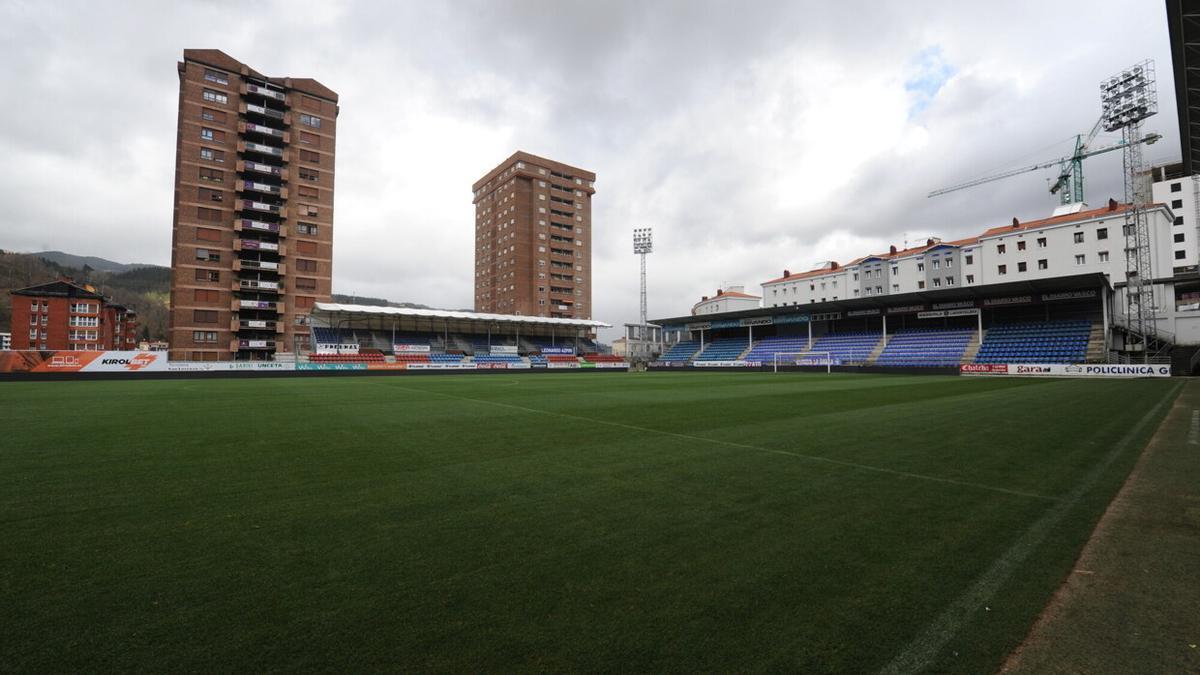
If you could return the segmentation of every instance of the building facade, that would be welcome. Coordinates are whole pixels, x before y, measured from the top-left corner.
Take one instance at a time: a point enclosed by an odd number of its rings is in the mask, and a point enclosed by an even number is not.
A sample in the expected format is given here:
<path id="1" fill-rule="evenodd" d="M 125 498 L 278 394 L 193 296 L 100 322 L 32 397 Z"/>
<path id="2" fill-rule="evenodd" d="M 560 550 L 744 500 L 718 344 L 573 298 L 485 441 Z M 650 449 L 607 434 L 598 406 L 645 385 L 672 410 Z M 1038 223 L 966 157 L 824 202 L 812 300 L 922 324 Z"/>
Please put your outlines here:
<path id="1" fill-rule="evenodd" d="M 592 203 L 595 173 L 518 151 L 472 185 L 476 210 L 475 247 L 474 309 L 479 312 L 573 319 L 592 318 Z"/>
<path id="2" fill-rule="evenodd" d="M 718 289 L 714 297 L 703 296 L 700 302 L 696 303 L 692 309 L 692 316 L 738 311 L 760 307 L 761 298 L 744 292 L 744 286 L 732 286 L 727 289 Z"/>
<path id="3" fill-rule="evenodd" d="M 66 278 L 56 281 L 11 291 L 12 303 L 11 350 L 93 351 L 137 349 L 137 314 L 130 308 L 114 303 L 90 285 L 74 283 Z"/>
<path id="4" fill-rule="evenodd" d="M 12 349 L 11 333 L 4 332 L 0 332 L 0 351 L 7 351 Z"/>
<path id="5" fill-rule="evenodd" d="M 315 303 L 331 299 L 335 148 L 339 95 L 313 79 L 267 77 L 218 50 L 188 49 L 178 66 L 179 98 L 169 326 L 170 358 L 177 360 L 271 359 L 303 346 L 308 341 L 307 313 Z"/>
<path id="6" fill-rule="evenodd" d="M 1047 279 L 1099 272 L 1105 275 L 1115 290 L 1111 311 L 1116 323 L 1125 323 L 1130 309 L 1126 296 L 1126 240 L 1124 232 L 1126 207 L 1111 200 L 1106 206 L 1027 222 L 1014 219 L 1011 224 L 988 229 L 976 237 L 948 242 L 930 238 L 923 246 L 860 257 L 844 265 L 830 261 L 812 270 L 796 274 L 784 269 L 784 276 L 762 283 L 763 307 L 781 307 L 850 299 Z M 1147 210 L 1150 239 L 1153 298 L 1152 316 L 1160 332 L 1177 344 L 1200 343 L 1200 282 L 1196 278 L 1196 251 L 1186 245 L 1194 229 L 1178 220 L 1179 214 L 1167 203 L 1153 203 Z M 1179 208 L 1186 212 L 1188 202 Z"/>
<path id="7" fill-rule="evenodd" d="M 1197 263 L 1200 259 L 1200 192 L 1200 175 L 1185 175 L 1182 164 L 1177 163 L 1151 168 L 1151 189 L 1153 202 L 1168 205 L 1172 213 L 1171 240 L 1172 244 L 1171 259 L 1176 272 L 1184 273 L 1197 271 Z"/>

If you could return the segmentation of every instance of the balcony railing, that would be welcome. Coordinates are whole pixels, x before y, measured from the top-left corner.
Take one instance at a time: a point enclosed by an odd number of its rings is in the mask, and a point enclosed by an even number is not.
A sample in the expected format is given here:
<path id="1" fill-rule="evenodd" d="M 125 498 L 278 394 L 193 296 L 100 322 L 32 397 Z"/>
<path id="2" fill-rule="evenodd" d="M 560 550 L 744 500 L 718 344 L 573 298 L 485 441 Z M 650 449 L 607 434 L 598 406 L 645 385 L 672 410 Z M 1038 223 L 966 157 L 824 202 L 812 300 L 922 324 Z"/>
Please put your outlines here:
<path id="1" fill-rule="evenodd" d="M 255 142 L 247 141 L 243 142 L 239 142 L 239 150 L 250 152 L 254 152 L 275 157 L 284 157 L 284 152 L 282 148 Z"/>
<path id="2" fill-rule="evenodd" d="M 242 290 L 268 292 L 276 293 L 280 292 L 280 286 L 279 282 L 266 281 L 262 280 L 239 280 L 235 283 L 234 290 Z"/>
<path id="3" fill-rule="evenodd" d="M 277 322 L 272 320 L 243 320 L 245 319 L 237 321 L 236 329 L 253 330 L 275 330 L 277 326 Z"/>
<path id="4" fill-rule="evenodd" d="M 248 103 L 243 104 L 244 112 L 257 114 L 271 119 L 284 120 L 285 116 L 285 113 L 263 106 Z"/>
<path id="5" fill-rule="evenodd" d="M 259 270 L 277 272 L 281 270 L 282 265 L 277 262 L 235 259 L 234 264 L 234 271 L 249 270 Z"/>
<path id="6" fill-rule="evenodd" d="M 240 171 L 251 172 L 279 177 L 286 179 L 287 175 L 287 171 L 281 167 L 254 161 L 248 160 L 239 162 L 238 169 Z"/>
<path id="7" fill-rule="evenodd" d="M 251 200 L 238 200 L 237 205 L 239 209 L 258 211 L 277 215 L 281 212 L 279 207 L 268 203 Z"/>
<path id="8" fill-rule="evenodd" d="M 235 250 L 280 252 L 281 248 L 279 244 L 275 242 L 268 242 L 256 240 L 238 239 L 235 242 Z"/>
<path id="9" fill-rule="evenodd" d="M 237 342 L 239 349 L 256 350 L 274 350 L 275 348 L 276 342 L 272 340 L 262 340 L 240 339 Z"/>
<path id="10" fill-rule="evenodd" d="M 267 88 L 262 86 L 247 83 L 244 85 L 246 94 L 257 95 L 287 103 L 286 102 L 286 95 L 282 92 Z"/>
<path id="11" fill-rule="evenodd" d="M 278 186 L 247 180 L 242 180 L 237 182 L 237 187 L 243 190 L 249 191 L 253 191 L 276 196 L 281 196 L 286 198 L 282 189 Z"/>
<path id="12" fill-rule="evenodd" d="M 284 313 L 285 310 L 284 303 L 270 301 L 254 300 L 234 299 L 231 304 L 231 311 L 248 310 L 274 311 L 278 313 Z"/>
<path id="13" fill-rule="evenodd" d="M 265 135 L 280 139 L 283 139 L 285 135 L 284 131 L 267 126 L 249 122 L 239 123 L 239 131 L 242 133 L 256 133 Z"/>
<path id="14" fill-rule="evenodd" d="M 258 221 L 251 219 L 235 219 L 234 224 L 235 231 L 241 231 L 246 229 L 274 233 L 281 233 L 282 227 L 277 223 L 273 223 Z"/>

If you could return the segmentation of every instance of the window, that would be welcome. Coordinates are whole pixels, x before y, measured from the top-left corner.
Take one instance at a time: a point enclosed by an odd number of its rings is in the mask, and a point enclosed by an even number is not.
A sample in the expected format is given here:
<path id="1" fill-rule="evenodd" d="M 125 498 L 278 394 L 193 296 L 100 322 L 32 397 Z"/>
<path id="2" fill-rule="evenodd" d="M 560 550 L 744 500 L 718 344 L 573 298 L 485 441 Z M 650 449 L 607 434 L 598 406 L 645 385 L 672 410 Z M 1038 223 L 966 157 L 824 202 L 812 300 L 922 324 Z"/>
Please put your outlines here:
<path id="1" fill-rule="evenodd" d="M 932 279 L 933 286 L 936 288 L 941 287 L 941 279 L 936 277 Z"/>
<path id="2" fill-rule="evenodd" d="M 318 246 L 316 242 L 306 241 L 298 241 L 296 244 L 297 252 L 307 254 L 316 255 Z"/>
<path id="3" fill-rule="evenodd" d="M 215 270 L 195 269 L 195 280 L 199 282 L 219 282 L 220 278 L 220 272 Z"/>
<path id="4" fill-rule="evenodd" d="M 193 341 L 196 343 L 215 343 L 217 340 L 217 333 L 210 331 L 193 331 Z"/>
<path id="5" fill-rule="evenodd" d="M 967 275 L 966 276 L 966 283 L 971 284 L 969 283 L 974 283 L 974 275 L 969 274 Z"/>
<path id="6" fill-rule="evenodd" d="M 310 278 L 298 277 L 296 280 L 296 289 L 315 290 L 317 287 L 316 279 Z"/>
<path id="7" fill-rule="evenodd" d="M 1075 264 L 1078 265 L 1084 265 L 1086 262 L 1086 258 L 1084 254 L 1078 254 L 1074 256 Z"/>
<path id="8" fill-rule="evenodd" d="M 1182 225 L 1184 224 L 1184 220 L 1183 216 L 1176 216 L 1174 220 L 1174 225 Z"/>
<path id="9" fill-rule="evenodd" d="M 1021 240 L 1017 242 L 1017 247 L 1018 251 L 1022 251 L 1026 250 L 1026 241 L 1022 240 Z"/>
<path id="10" fill-rule="evenodd" d="M 219 222 L 221 219 L 221 214 L 220 210 L 201 207 L 197 207 L 197 216 L 199 220 L 214 222 Z"/>
<path id="11" fill-rule="evenodd" d="M 944 260 L 946 269 L 947 268 L 949 268 L 953 267 L 953 258 L 948 257 Z"/>
<path id="12" fill-rule="evenodd" d="M 300 116 L 300 123 L 318 129 L 321 127 L 321 119 L 318 117 L 302 113 Z"/>
<path id="13" fill-rule="evenodd" d="M 1107 228 L 1098 228 L 1096 232 L 1096 236 L 1097 240 L 1107 240 L 1108 236 Z"/>
<path id="14" fill-rule="evenodd" d="M 945 282 L 947 286 L 951 286 L 955 285 L 955 278 L 951 276 L 949 277 L 945 277 Z"/>
<path id="15" fill-rule="evenodd" d="M 925 267 L 924 263 L 918 263 L 917 266 L 917 271 L 919 272 L 923 272 L 925 268 Z"/>
<path id="16" fill-rule="evenodd" d="M 1181 232 L 1182 233 L 1174 233 L 1174 242 L 1178 243 L 1182 243 L 1185 239 L 1184 240 L 1185 235 Z"/>
<path id="17" fill-rule="evenodd" d="M 898 293 L 899 291 L 899 284 L 892 284 L 892 292 L 894 293 Z"/>
<path id="18" fill-rule="evenodd" d="M 298 208 L 299 215 L 304 216 L 315 217 L 319 215 L 319 211 L 316 206 L 304 204 L 300 204 Z"/>
<path id="19" fill-rule="evenodd" d="M 1073 242 L 1077 244 L 1084 243 L 1084 232 L 1077 232 L 1073 233 Z"/>
<path id="20" fill-rule="evenodd" d="M 1179 209 L 1183 207 L 1182 200 L 1176 200 L 1171 201 L 1171 209 Z"/>
<path id="21" fill-rule="evenodd" d="M 214 310 L 193 310 L 193 323 L 217 323 L 218 319 L 218 312 Z"/>
<path id="22" fill-rule="evenodd" d="M 320 154 L 316 152 L 301 149 L 299 152 L 300 161 L 308 162 L 314 164 L 320 164 Z"/>
<path id="23" fill-rule="evenodd" d="M 973 263 L 973 255 L 969 254 L 968 254 L 964 256 L 964 264 L 968 265 L 972 265 Z"/>
<path id="24" fill-rule="evenodd" d="M 923 280 L 918 280 L 917 285 L 918 289 L 924 289 L 925 287 L 925 281 Z"/>
<path id="25" fill-rule="evenodd" d="M 1037 262 L 1039 270 L 1048 270 L 1048 259 L 1039 259 Z"/>
<path id="26" fill-rule="evenodd" d="M 228 85 L 228 76 L 224 73 L 214 70 L 205 68 L 204 79 L 207 81 L 217 83 L 217 84 Z"/>
<path id="27" fill-rule="evenodd" d="M 1170 192 L 1174 193 L 1181 191 L 1181 183 L 1178 182 L 1170 184 Z"/>
<path id="28" fill-rule="evenodd" d="M 305 272 L 311 272 L 315 273 L 317 270 L 317 263 L 315 260 L 297 259 L 296 264 L 298 271 Z"/>
<path id="29" fill-rule="evenodd" d="M 1122 228 L 1123 236 L 1127 237 L 1131 236 L 1134 232 L 1134 227 L 1130 225 L 1124 225 Z"/>
<path id="30" fill-rule="evenodd" d="M 1098 258 L 1099 262 L 1109 262 L 1109 251 L 1100 251 L 1098 254 Z"/>
<path id="31" fill-rule="evenodd" d="M 296 307 L 299 309 L 307 309 L 312 307 L 315 302 L 315 297 L 305 296 L 296 296 Z"/>
<path id="32" fill-rule="evenodd" d="M 940 260 L 936 259 L 932 259 L 932 268 L 935 269 L 939 269 L 940 267 Z"/>
<path id="33" fill-rule="evenodd" d="M 208 128 L 201 128 L 200 136 L 202 140 L 205 140 L 217 142 L 223 142 L 225 138 L 225 135 L 223 131 L 215 130 Z"/>
<path id="34" fill-rule="evenodd" d="M 223 183 L 223 171 L 204 167 L 199 167 L 199 178 L 202 182 Z"/>
<path id="35" fill-rule="evenodd" d="M 221 242 L 221 231 L 209 228 L 198 227 L 196 229 L 195 236 L 196 240 L 200 241 Z"/>
<path id="36" fill-rule="evenodd" d="M 198 302 L 211 303 L 219 301 L 219 292 L 215 290 L 194 289 L 194 301 Z"/>
<path id="37" fill-rule="evenodd" d="M 997 270 L 999 275 L 1006 275 L 1007 273 L 1007 269 L 1006 265 L 999 265 Z"/>
<path id="38" fill-rule="evenodd" d="M 198 193 L 197 200 L 203 202 L 223 202 L 223 193 L 219 190 L 201 187 L 202 188 L 198 188 Z"/>
<path id="39" fill-rule="evenodd" d="M 297 192 L 300 197 L 310 198 L 315 199 L 319 198 L 319 192 L 318 188 L 301 185 L 297 187 Z"/>
<path id="40" fill-rule="evenodd" d="M 219 252 L 201 248 L 197 248 L 195 251 L 195 256 L 197 260 L 209 262 L 220 262 L 220 256 Z"/>
<path id="41" fill-rule="evenodd" d="M 228 98 L 226 94 L 210 89 L 203 89 L 203 100 L 224 105 L 228 103 Z"/>
<path id="42" fill-rule="evenodd" d="M 1026 272 L 1027 270 L 1027 263 L 1025 262 L 1018 262 L 1017 271 L 1020 272 Z"/>
<path id="43" fill-rule="evenodd" d="M 300 167 L 298 174 L 300 179 L 312 182 L 316 182 L 319 181 L 319 172 L 316 170 L 304 167 Z"/>
<path id="44" fill-rule="evenodd" d="M 315 224 L 301 222 L 297 224 L 297 230 L 298 234 L 313 235 L 318 235 L 318 226 Z"/>
<path id="45" fill-rule="evenodd" d="M 998 244 L 997 247 L 997 253 L 1000 254 L 1005 254 L 1006 252 L 1006 245 L 1004 244 Z"/>
<path id="46" fill-rule="evenodd" d="M 1185 258 L 1186 252 L 1183 250 L 1175 250 L 1174 253 L 1174 259 L 1181 260 Z"/>
<path id="47" fill-rule="evenodd" d="M 216 110 L 202 106 L 201 113 L 201 119 L 206 121 L 222 123 L 226 122 L 226 112 Z"/>
<path id="48" fill-rule="evenodd" d="M 224 153 L 223 151 L 206 148 L 200 148 L 200 158 L 203 160 L 219 163 L 224 163 Z"/>
<path id="49" fill-rule="evenodd" d="M 320 137 L 314 134 L 302 131 L 299 131 L 299 143 L 307 145 L 311 145 L 320 148 Z"/>

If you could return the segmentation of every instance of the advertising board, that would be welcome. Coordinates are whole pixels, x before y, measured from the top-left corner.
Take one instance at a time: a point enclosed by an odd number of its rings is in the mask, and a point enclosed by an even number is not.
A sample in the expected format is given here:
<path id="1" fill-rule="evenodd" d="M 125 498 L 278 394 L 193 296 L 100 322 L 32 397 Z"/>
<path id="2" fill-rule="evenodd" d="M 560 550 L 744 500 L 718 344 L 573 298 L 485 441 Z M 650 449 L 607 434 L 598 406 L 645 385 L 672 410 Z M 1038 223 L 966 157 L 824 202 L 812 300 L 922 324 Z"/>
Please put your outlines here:
<path id="1" fill-rule="evenodd" d="M 394 344 L 393 349 L 394 353 L 426 353 L 430 352 L 430 346 L 427 344 Z"/>
<path id="2" fill-rule="evenodd" d="M 746 367 L 748 362 L 740 361 L 723 361 L 696 361 L 691 365 L 698 367 Z"/>
<path id="3" fill-rule="evenodd" d="M 291 363 L 264 361 L 171 361 L 166 364 L 168 372 L 240 372 L 244 371 L 267 372 L 282 372 L 295 370 L 295 364 Z"/>
<path id="4" fill-rule="evenodd" d="M 556 347 L 544 347 L 539 350 L 544 355 L 572 355 L 576 352 L 573 347 L 563 347 L 560 346 Z"/>
<path id="5" fill-rule="evenodd" d="M 167 356 L 166 352 L 142 351 L 9 351 L 0 355 L 0 372 L 72 373 L 81 372 L 161 372 L 167 370 Z"/>
<path id="6" fill-rule="evenodd" d="M 363 363 L 297 363 L 294 368 L 299 371 L 342 371 L 363 370 L 367 370 L 367 364 Z"/>
<path id="7" fill-rule="evenodd" d="M 964 375 L 995 375 L 1045 377 L 1096 377 L 1117 378 L 1170 377 L 1170 366 L 1153 364 L 965 364 L 960 367 L 960 373 Z"/>
<path id="8" fill-rule="evenodd" d="M 471 363 L 411 363 L 407 365 L 407 370 L 470 370 L 477 369 L 479 364 Z"/>
<path id="9" fill-rule="evenodd" d="M 514 355 L 518 353 L 518 348 L 514 345 L 494 345 L 490 347 L 490 353 L 498 355 Z"/>

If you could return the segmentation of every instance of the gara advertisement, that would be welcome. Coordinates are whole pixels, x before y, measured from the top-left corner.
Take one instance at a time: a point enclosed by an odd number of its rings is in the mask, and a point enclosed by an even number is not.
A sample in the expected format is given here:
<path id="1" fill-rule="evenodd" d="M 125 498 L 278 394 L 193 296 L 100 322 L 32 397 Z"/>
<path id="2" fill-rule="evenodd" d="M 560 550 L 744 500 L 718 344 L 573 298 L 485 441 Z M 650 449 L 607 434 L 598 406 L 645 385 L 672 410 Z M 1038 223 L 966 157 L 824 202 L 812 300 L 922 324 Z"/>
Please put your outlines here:
<path id="1" fill-rule="evenodd" d="M 960 375 L 994 375 L 1046 377 L 1098 377 L 1119 378 L 1170 377 L 1170 366 L 1154 364 L 965 364 L 960 367 Z"/>

